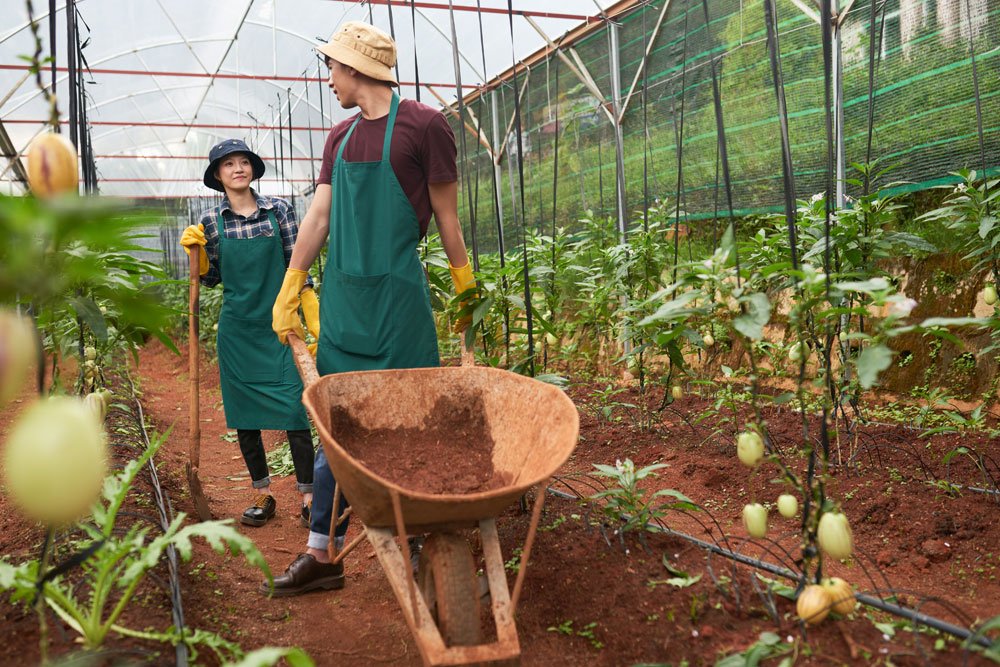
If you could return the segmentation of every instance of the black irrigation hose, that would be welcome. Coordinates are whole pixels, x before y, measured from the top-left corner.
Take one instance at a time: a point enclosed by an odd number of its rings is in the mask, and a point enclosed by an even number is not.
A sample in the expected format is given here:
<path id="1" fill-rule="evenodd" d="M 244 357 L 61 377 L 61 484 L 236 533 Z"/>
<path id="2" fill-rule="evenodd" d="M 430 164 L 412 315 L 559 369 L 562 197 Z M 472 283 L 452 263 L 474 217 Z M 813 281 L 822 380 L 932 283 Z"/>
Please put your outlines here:
<path id="1" fill-rule="evenodd" d="M 881 63 L 881 48 L 885 23 L 885 4 L 882 5 L 882 21 L 878 30 L 877 43 L 875 26 L 877 17 L 877 0 L 871 0 L 871 8 L 869 30 L 869 58 L 867 104 L 867 132 L 865 158 L 865 166 L 870 165 L 872 147 L 874 123 L 874 100 L 875 78 L 877 63 Z M 870 192 L 870 174 L 867 167 L 864 176 L 864 188 L 863 193 L 866 197 Z M 876 49 L 878 53 L 878 58 L 876 61 Z"/>
<path id="2" fill-rule="evenodd" d="M 987 168 L 988 164 L 986 158 L 983 127 L 981 101 L 980 90 L 974 39 L 975 35 L 972 24 L 971 9 L 969 0 L 965 0 L 966 14 L 969 36 L 969 44 L 973 85 L 975 100 L 978 141 L 983 172 L 984 188 L 988 189 Z M 989 212 L 989 202 L 986 201 L 987 215 Z M 984 191 L 984 200 L 988 192 Z"/>
<path id="3" fill-rule="evenodd" d="M 648 223 L 649 201 L 648 166 L 648 110 L 647 106 L 648 88 L 648 71 L 647 62 L 650 49 L 645 47 L 640 65 L 643 73 L 642 98 L 643 140 L 643 231 L 648 234 L 649 228 Z M 643 6 L 641 15 L 642 21 L 643 44 L 647 46 L 650 39 L 647 28 L 646 17 L 647 6 Z"/>
<path id="4" fill-rule="evenodd" d="M 682 67 L 680 83 L 680 106 L 676 134 L 677 175 L 675 203 L 674 238 L 672 281 L 676 283 L 679 269 L 679 224 L 681 205 L 681 199 L 683 195 L 683 149 L 685 106 L 685 96 L 687 69 L 687 56 L 688 16 L 689 12 L 684 11 L 684 34 L 682 40 Z M 671 358 L 671 370 L 673 361 Z"/>
<path id="5" fill-rule="evenodd" d="M 796 234 L 796 213 L 794 171 L 791 154 L 786 103 L 783 81 L 774 0 L 764 0 L 764 7 L 768 49 L 772 76 L 779 116 L 782 152 L 782 164 L 784 191 L 785 215 L 790 245 L 791 262 L 793 270 L 799 270 Z"/>
<path id="6" fill-rule="evenodd" d="M 294 169 L 293 154 L 294 147 L 293 140 L 293 130 L 292 105 L 290 95 L 291 88 L 289 86 L 286 90 L 286 98 L 288 106 L 288 163 L 289 177 L 288 186 L 293 211 L 295 207 L 295 187 L 293 184 L 293 167 Z"/>
<path id="7" fill-rule="evenodd" d="M 926 626 L 966 640 L 974 638 L 975 643 L 987 648 L 992 647 L 992 641 L 967 628 L 961 627 L 935 617 L 858 592 L 854 597 L 861 603 L 879 610 L 907 619 L 914 623 Z M 672 529 L 649 522 L 645 526 L 651 530 L 682 539 L 711 552 L 744 564 L 797 582 L 801 579 L 800 575 L 786 568 L 720 547 L 714 544 Z M 549 487 L 545 490 L 553 496 L 569 500 L 580 500 L 580 497 Z"/>
<path id="8" fill-rule="evenodd" d="M 183 637 L 185 629 L 185 625 L 179 573 L 179 563 L 176 548 L 171 544 L 166 547 L 171 603 L 172 601 L 171 613 L 176 631 Z M 153 458 L 149 458 L 147 465 L 156 500 L 156 507 L 159 515 L 160 527 L 165 533 L 168 529 L 170 524 L 167 507 L 167 502 L 160 484 L 156 467 Z M 144 444 L 147 449 L 151 444 L 145 424 L 145 420 L 141 402 L 137 398 L 134 384 L 131 377 L 126 370 L 125 377 L 129 383 L 130 391 L 137 408 L 137 417 Z M 175 647 L 176 663 L 179 667 L 186 667 L 189 658 L 187 644 L 183 641 L 179 641 Z"/>
<path id="9" fill-rule="evenodd" d="M 414 50 L 414 66 L 415 96 L 417 102 L 420 102 L 420 86 L 417 45 L 416 28 L 415 0 L 410 0 L 411 10 L 411 24 L 413 36 Z"/>
<path id="10" fill-rule="evenodd" d="M 466 196 L 466 204 L 469 215 L 473 261 L 474 268 L 478 266 L 479 262 L 478 258 L 479 250 L 476 215 L 472 203 L 471 182 L 469 176 L 466 134 L 464 126 L 466 113 L 463 95 L 459 48 L 457 42 L 457 33 L 452 0 L 449 0 L 449 13 L 454 71 L 456 82 L 457 109 L 459 117 L 458 128 L 460 139 L 463 189 Z"/>
<path id="11" fill-rule="evenodd" d="M 552 277 L 550 283 L 550 289 L 554 289 L 556 280 L 556 240 L 557 204 L 559 164 L 559 140 L 561 128 L 559 118 L 559 83 L 561 58 L 555 58 L 555 85 L 556 95 L 554 115 L 555 119 L 554 136 L 553 169 L 552 208 L 551 247 Z"/>
<path id="12" fill-rule="evenodd" d="M 713 102 L 715 114 L 718 148 L 726 194 L 729 220 L 735 235 L 737 223 L 734 213 L 732 193 L 732 185 L 729 167 L 725 128 L 718 75 L 715 56 L 714 58 L 710 50 L 708 56 L 710 64 L 713 92 Z M 710 16 L 708 6 L 708 0 L 702 0 L 705 27 L 708 43 L 711 44 Z M 736 278 L 737 287 L 741 287 L 741 279 L 739 271 L 739 260 L 738 245 L 734 242 L 733 248 L 734 258 L 737 267 Z"/>
<path id="13" fill-rule="evenodd" d="M 526 231 L 524 191 L 524 182 L 522 124 L 519 94 L 516 86 L 516 54 L 514 47 L 513 11 L 512 0 L 508 0 L 508 14 L 512 47 L 512 70 L 515 74 L 512 78 L 514 90 L 516 144 L 518 153 L 518 175 L 520 199 L 521 235 L 524 289 L 524 299 L 526 320 L 528 355 L 528 369 L 530 378 L 535 376 L 535 356 L 533 335 L 532 308 L 529 265 L 528 261 Z"/>
<path id="14" fill-rule="evenodd" d="M 386 0 L 386 4 L 388 13 L 388 18 L 390 31 L 390 35 L 394 43 L 396 43 L 396 38 L 394 26 L 394 21 L 392 9 L 392 0 Z M 398 57 L 394 66 L 397 82 L 400 80 Z"/>

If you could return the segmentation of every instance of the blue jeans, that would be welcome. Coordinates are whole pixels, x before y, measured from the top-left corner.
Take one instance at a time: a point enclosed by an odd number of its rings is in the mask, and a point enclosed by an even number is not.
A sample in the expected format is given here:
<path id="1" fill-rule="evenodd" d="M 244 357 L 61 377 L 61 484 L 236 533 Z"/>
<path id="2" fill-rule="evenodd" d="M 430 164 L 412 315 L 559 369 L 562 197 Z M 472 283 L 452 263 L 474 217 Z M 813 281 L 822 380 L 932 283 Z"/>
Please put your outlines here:
<path id="1" fill-rule="evenodd" d="M 310 530 L 307 546 L 316 549 L 326 549 L 328 545 L 335 487 L 335 479 L 326 459 L 324 450 L 321 446 L 317 451 L 314 459 L 313 480 L 313 497 Z M 342 538 L 347 532 L 349 520 L 344 522 L 336 528 L 335 537 Z M 349 504 L 342 492 L 337 515 L 339 517 L 345 511 Z"/>

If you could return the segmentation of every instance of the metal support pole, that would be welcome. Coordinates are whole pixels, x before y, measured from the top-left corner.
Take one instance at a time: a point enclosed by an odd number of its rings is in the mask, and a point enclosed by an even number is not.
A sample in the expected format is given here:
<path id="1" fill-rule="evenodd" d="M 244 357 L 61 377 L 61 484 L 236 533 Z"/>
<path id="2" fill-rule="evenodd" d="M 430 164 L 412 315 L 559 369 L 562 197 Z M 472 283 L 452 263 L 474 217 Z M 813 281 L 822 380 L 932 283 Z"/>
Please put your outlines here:
<path id="1" fill-rule="evenodd" d="M 843 63 L 841 21 L 839 20 L 840 6 L 840 0 L 833 0 L 834 17 L 823 17 L 833 23 L 832 30 L 833 86 L 835 155 L 836 163 L 836 209 L 843 209 L 846 204 L 846 164 L 843 102 Z"/>
<path id="2" fill-rule="evenodd" d="M 612 121 L 615 138 L 616 158 L 616 203 L 620 240 L 622 244 L 626 242 L 626 226 L 627 208 L 625 186 L 623 129 L 620 120 L 620 113 L 622 104 L 619 53 L 618 25 L 613 22 L 608 22 L 609 38 L 609 65 L 612 89 L 613 117 Z"/>
<path id="3" fill-rule="evenodd" d="M 613 112 L 611 120 L 615 138 L 616 170 L 616 207 L 620 243 L 624 245 L 627 241 L 626 223 L 627 208 L 625 184 L 624 147 L 621 112 L 622 104 L 620 69 L 618 24 L 608 20 L 609 42 L 609 67 L 611 79 Z M 622 335 L 623 353 L 628 356 L 632 351 L 631 333 L 626 320 L 623 324 Z M 627 312 L 628 298 L 626 294 L 621 294 L 620 305 L 623 314 Z"/>
<path id="4" fill-rule="evenodd" d="M 492 127 L 494 154 L 498 158 L 494 160 L 493 165 L 496 181 L 498 186 L 494 193 L 498 222 L 498 249 L 502 258 L 505 251 L 505 246 L 503 234 L 504 220 L 501 191 L 502 171 L 499 160 L 504 152 L 500 149 L 506 142 L 506 137 L 501 141 L 499 122 L 498 90 L 493 90 L 490 96 L 491 100 Z"/>
<path id="5" fill-rule="evenodd" d="M 77 62 L 76 55 L 78 50 L 77 37 L 75 31 L 75 0 L 67 0 L 65 7 L 66 15 L 67 49 L 67 75 L 69 106 L 69 139 L 79 152 L 78 114 L 77 105 L 78 99 L 77 85 L 78 81 L 77 72 Z M 53 87 L 52 94 L 57 93 Z M 58 128 L 53 128 L 53 131 L 58 131 Z"/>

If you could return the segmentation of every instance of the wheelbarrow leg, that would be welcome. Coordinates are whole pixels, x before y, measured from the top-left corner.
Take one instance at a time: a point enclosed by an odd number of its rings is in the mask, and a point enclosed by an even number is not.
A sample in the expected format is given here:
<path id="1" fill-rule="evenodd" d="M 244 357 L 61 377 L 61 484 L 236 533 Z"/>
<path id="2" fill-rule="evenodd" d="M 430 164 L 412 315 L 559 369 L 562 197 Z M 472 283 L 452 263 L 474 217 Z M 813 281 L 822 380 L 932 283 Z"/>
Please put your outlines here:
<path id="1" fill-rule="evenodd" d="M 487 581 L 488 581 L 493 614 L 497 632 L 498 643 L 509 645 L 514 654 L 519 654 L 519 644 L 507 582 L 505 569 L 499 541 L 495 517 L 479 521 Z M 526 564 L 522 562 L 522 571 Z"/>

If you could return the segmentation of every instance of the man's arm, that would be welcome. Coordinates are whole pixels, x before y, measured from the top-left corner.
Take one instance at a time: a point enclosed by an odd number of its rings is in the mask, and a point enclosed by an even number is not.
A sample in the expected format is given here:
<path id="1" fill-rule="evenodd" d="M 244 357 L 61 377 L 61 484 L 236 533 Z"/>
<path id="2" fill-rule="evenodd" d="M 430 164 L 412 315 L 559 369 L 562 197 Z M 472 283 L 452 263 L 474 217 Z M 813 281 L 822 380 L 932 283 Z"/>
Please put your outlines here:
<path id="1" fill-rule="evenodd" d="M 442 243 L 450 263 L 453 267 L 463 267 L 469 264 L 467 251 L 458 217 L 457 205 L 458 199 L 457 180 L 452 182 L 432 183 L 428 185 L 431 205 Z"/>
<path id="2" fill-rule="evenodd" d="M 317 188 L 309 208 L 300 224 L 298 234 L 288 267 L 306 272 L 315 260 L 327 238 L 329 227 L 329 220 L 332 198 L 332 187 L 328 184 L 320 184 Z"/>
<path id="3" fill-rule="evenodd" d="M 304 339 L 304 332 L 298 313 L 301 302 L 300 294 L 308 276 L 307 271 L 318 255 L 328 233 L 332 194 L 330 185 L 323 184 L 318 186 L 309 208 L 303 219 L 282 284 L 272 309 L 272 327 L 281 343 L 286 344 L 289 331 Z M 306 318 L 312 320 L 311 331 L 319 335 L 318 308 L 315 308 L 315 317 L 309 314 Z M 310 289 L 307 308 L 313 313 L 312 305 L 315 301 L 315 295 Z"/>

